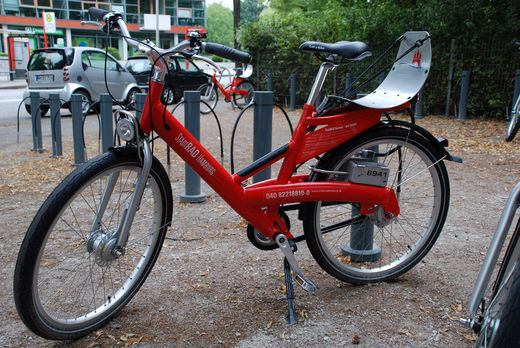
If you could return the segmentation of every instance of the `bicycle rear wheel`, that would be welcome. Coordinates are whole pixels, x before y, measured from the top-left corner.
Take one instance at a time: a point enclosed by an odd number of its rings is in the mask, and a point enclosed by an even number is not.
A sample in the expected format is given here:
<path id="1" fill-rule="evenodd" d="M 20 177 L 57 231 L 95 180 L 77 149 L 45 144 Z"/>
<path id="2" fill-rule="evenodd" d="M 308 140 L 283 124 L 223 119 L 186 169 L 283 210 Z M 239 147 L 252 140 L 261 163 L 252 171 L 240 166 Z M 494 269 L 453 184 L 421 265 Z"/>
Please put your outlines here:
<path id="1" fill-rule="evenodd" d="M 511 113 L 511 115 L 506 136 L 506 141 L 512 141 L 516 135 L 520 127 L 520 119 L 519 121 L 520 113 L 520 97 L 519 97 L 516 102 L 514 107 Z"/>
<path id="2" fill-rule="evenodd" d="M 26 326 L 43 338 L 65 340 L 76 339 L 89 333 L 105 324 L 117 314 L 136 293 L 150 272 L 159 254 L 170 218 L 169 214 L 171 195 L 171 187 L 167 176 L 159 162 L 154 160 L 146 187 L 133 223 L 123 256 L 117 256 L 111 253 L 124 212 L 134 190 L 134 184 L 142 168 L 135 149 L 127 148 L 109 152 L 96 158 L 77 169 L 58 185 L 40 208 L 28 230 L 19 252 L 14 275 L 14 291 L 16 308 Z"/>
<path id="3" fill-rule="evenodd" d="M 237 85 L 236 89 L 245 90 L 248 94 L 249 95 L 245 95 L 238 93 L 234 93 L 233 96 L 233 100 L 236 106 L 240 109 L 242 109 L 250 103 L 253 99 L 255 91 L 255 88 L 253 84 L 249 81 L 245 81 Z"/>
<path id="4" fill-rule="evenodd" d="M 390 280 L 407 271 L 421 260 L 432 247 L 442 228 L 447 214 L 449 202 L 449 185 L 447 171 L 435 148 L 425 139 L 406 129 L 391 127 L 385 127 L 370 131 L 351 140 L 326 154 L 317 167 L 324 170 L 346 172 L 350 161 L 357 161 L 362 157 L 378 166 L 384 166 L 389 169 L 387 185 L 395 190 L 401 213 L 395 218 L 388 220 L 376 213 L 369 216 L 359 214 L 359 205 L 355 202 L 315 202 L 304 204 L 304 231 L 307 243 L 312 255 L 321 267 L 331 275 L 343 281 L 356 284 Z M 312 173 L 311 181 L 331 181 L 346 180 L 344 175 Z"/>
<path id="5" fill-rule="evenodd" d="M 199 87 L 198 90 L 200 93 L 200 97 L 201 101 L 200 106 L 200 112 L 203 114 L 207 114 L 211 112 L 215 107 L 217 103 L 218 99 L 218 93 L 216 87 L 212 83 L 208 83 Z"/>

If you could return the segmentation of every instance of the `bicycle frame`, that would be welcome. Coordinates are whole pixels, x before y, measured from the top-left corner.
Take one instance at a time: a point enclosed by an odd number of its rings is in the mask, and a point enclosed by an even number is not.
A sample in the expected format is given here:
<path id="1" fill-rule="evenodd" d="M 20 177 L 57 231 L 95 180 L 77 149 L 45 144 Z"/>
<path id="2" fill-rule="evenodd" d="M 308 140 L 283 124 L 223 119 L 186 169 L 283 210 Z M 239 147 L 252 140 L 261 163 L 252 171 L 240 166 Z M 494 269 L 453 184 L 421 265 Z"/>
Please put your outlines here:
<path id="1" fill-rule="evenodd" d="M 394 190 L 387 187 L 379 187 L 342 182 L 307 182 L 307 175 L 292 176 L 295 166 L 334 148 L 378 123 L 382 112 L 400 109 L 407 106 L 406 104 L 387 110 L 376 110 L 353 106 L 342 107 L 332 113 L 318 118 L 312 117 L 316 107 L 305 104 L 299 123 L 290 141 L 285 145 L 258 160 L 237 173 L 232 175 L 166 110 L 160 100 L 162 84 L 152 81 L 140 123 L 145 133 L 150 135 L 152 128 L 168 145 L 240 215 L 266 236 L 274 240 L 277 233 L 284 233 L 289 239 L 293 237 L 278 214 L 280 205 L 289 203 L 319 201 L 360 202 L 361 214 L 368 214 L 374 211 L 376 205 L 382 205 L 388 220 L 399 215 L 399 207 Z M 244 181 L 279 160 L 283 160 L 280 170 L 276 178 L 244 187 Z M 320 74 L 326 74 L 328 69 L 320 69 Z M 316 80 L 324 82 L 319 75 Z M 311 132 L 307 132 L 312 129 L 318 129 Z"/>
<path id="2" fill-rule="evenodd" d="M 469 303 L 468 308 L 471 318 L 462 320 L 463 324 L 472 327 L 474 323 L 478 318 L 478 310 L 484 296 L 490 280 L 497 263 L 500 253 L 505 241 L 515 215 L 520 203 L 520 182 L 512 190 L 506 203 L 498 224 L 475 285 Z M 520 252 L 518 245 L 513 245 L 513 253 L 511 259 L 513 263 L 500 266 L 504 269 L 504 279 L 510 275 L 514 263 L 517 259 Z M 495 284 L 496 287 L 501 284 Z"/>
<path id="3" fill-rule="evenodd" d="M 231 100 L 232 94 L 237 93 L 242 94 L 240 95 L 248 96 L 248 92 L 244 90 L 234 88 L 236 87 L 241 83 L 246 80 L 245 78 L 233 76 L 232 82 L 229 86 L 225 87 L 220 83 L 216 76 L 216 74 L 214 74 L 211 79 L 212 83 L 216 85 L 218 88 L 223 94 L 226 100 Z"/>

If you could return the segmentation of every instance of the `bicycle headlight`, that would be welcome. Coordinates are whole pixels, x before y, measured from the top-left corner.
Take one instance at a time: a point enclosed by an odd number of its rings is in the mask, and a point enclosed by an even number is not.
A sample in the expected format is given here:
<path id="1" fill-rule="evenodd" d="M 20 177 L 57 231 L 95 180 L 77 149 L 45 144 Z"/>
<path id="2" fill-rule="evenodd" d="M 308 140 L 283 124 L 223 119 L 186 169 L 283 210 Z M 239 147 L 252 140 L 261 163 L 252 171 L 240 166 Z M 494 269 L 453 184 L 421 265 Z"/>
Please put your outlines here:
<path id="1" fill-rule="evenodd" d="M 134 122 L 127 118 L 121 118 L 117 123 L 116 129 L 119 136 L 122 140 L 127 142 L 131 141 L 135 139 L 135 127 Z"/>

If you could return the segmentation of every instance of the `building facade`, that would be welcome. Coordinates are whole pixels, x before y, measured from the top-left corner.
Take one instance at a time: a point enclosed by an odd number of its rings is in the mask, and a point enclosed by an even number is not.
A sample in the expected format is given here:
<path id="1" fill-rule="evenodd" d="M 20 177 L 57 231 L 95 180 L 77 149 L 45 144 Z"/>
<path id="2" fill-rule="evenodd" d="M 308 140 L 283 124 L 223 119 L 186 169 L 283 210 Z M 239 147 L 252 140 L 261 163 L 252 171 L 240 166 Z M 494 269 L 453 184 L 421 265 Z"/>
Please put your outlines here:
<path id="1" fill-rule="evenodd" d="M 155 41 L 157 32 L 155 28 L 157 21 L 156 13 L 160 14 L 161 23 L 159 27 L 159 45 L 165 48 L 171 47 L 184 39 L 187 27 L 192 28 L 206 28 L 206 7 L 205 0 L 89 0 L 85 1 L 73 0 L 0 0 L 0 31 L 2 38 L 0 45 L 0 52 L 16 51 L 17 64 L 21 66 L 25 63 L 17 61 L 26 57 L 33 49 L 45 47 L 45 35 L 47 40 L 47 47 L 66 46 L 88 46 L 102 48 L 108 46 L 117 48 L 123 60 L 133 53 L 122 39 L 113 38 L 109 44 L 105 43 L 105 34 L 97 27 L 90 25 L 82 25 L 81 21 L 93 20 L 88 14 L 88 8 L 95 7 L 102 9 L 119 11 L 123 16 L 133 37 L 140 39 L 148 38 Z M 48 32 L 44 34 L 43 25 L 44 21 L 42 15 L 49 12 L 54 13 L 56 28 L 55 32 Z"/>

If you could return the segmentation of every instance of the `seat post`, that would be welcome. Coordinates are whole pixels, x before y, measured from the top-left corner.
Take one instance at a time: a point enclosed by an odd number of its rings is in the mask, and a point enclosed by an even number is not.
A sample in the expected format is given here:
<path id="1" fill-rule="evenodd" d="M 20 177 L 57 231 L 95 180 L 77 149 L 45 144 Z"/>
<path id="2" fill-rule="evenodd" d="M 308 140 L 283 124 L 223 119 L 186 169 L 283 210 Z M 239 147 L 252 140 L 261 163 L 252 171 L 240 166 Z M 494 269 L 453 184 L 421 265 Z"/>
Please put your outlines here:
<path id="1" fill-rule="evenodd" d="M 318 95 L 321 90 L 327 75 L 329 71 L 333 70 L 337 65 L 329 62 L 322 63 L 318 72 L 315 79 L 307 101 L 307 105 L 315 106 L 316 101 L 318 97 Z"/>

